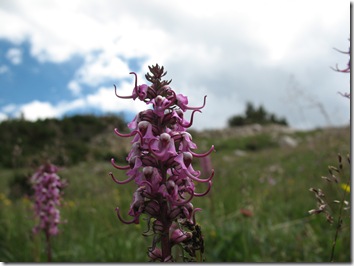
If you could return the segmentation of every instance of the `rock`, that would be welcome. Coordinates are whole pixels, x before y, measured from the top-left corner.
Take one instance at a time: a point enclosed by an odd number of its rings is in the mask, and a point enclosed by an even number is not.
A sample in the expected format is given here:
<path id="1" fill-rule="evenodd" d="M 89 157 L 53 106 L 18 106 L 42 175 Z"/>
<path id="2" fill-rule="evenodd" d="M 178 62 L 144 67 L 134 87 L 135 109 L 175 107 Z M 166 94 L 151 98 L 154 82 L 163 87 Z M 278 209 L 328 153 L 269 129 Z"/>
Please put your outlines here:
<path id="1" fill-rule="evenodd" d="M 247 153 L 245 151 L 237 149 L 237 150 L 234 151 L 234 154 L 237 156 L 241 157 L 247 155 Z"/>
<path id="2" fill-rule="evenodd" d="M 297 146 L 298 146 L 298 141 L 295 139 L 289 136 L 281 136 L 279 142 L 280 146 L 285 147 L 289 147 L 293 148 Z"/>

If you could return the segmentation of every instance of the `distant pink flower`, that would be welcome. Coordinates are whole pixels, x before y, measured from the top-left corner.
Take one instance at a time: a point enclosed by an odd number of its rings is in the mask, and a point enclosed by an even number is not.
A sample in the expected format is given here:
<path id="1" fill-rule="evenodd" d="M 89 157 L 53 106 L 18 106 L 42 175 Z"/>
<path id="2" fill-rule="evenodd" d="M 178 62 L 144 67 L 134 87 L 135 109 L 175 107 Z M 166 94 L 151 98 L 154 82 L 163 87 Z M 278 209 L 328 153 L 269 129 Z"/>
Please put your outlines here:
<path id="1" fill-rule="evenodd" d="M 40 232 L 38 231 L 43 231 L 46 237 L 46 245 L 48 262 L 52 261 L 51 260 L 51 246 L 50 242 L 51 236 L 57 235 L 59 232 L 58 226 L 61 221 L 60 212 L 58 208 L 61 204 L 61 190 L 64 188 L 65 184 L 56 173 L 57 173 L 58 169 L 54 164 L 46 163 L 38 168 L 34 175 L 31 176 L 30 181 L 34 190 L 34 201 L 35 199 L 34 210 L 35 216 L 38 218 L 39 222 L 33 229 L 34 234 Z"/>
<path id="2" fill-rule="evenodd" d="M 30 179 L 32 186 L 35 192 L 34 196 L 35 200 L 34 210 L 36 215 L 39 219 L 39 224 L 33 228 L 34 234 L 41 230 L 50 235 L 55 235 L 59 233 L 58 226 L 60 222 L 60 212 L 58 208 L 61 204 L 60 202 L 61 198 L 61 194 L 60 190 L 63 188 L 63 184 L 57 174 L 58 169 L 55 165 L 47 163 L 38 168 L 35 174 Z"/>

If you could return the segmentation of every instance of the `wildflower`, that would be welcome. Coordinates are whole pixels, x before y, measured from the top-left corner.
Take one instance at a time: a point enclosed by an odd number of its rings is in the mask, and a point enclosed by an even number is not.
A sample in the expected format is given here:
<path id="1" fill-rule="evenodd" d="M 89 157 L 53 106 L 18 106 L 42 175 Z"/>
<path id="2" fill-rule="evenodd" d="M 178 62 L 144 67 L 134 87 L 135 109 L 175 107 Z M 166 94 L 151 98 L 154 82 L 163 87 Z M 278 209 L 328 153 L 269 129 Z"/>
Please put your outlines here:
<path id="1" fill-rule="evenodd" d="M 345 192 L 350 193 L 350 185 L 346 184 L 342 183 L 344 184 L 341 184 L 341 187 Z"/>
<path id="2" fill-rule="evenodd" d="M 57 174 L 58 169 L 54 164 L 46 163 L 38 168 L 34 175 L 31 176 L 30 181 L 35 192 L 34 196 L 35 202 L 34 207 L 34 211 L 40 222 L 33 228 L 33 233 L 37 233 L 42 230 L 46 236 L 48 257 L 48 261 L 52 260 L 51 259 L 50 250 L 50 236 L 56 235 L 59 233 L 58 226 L 60 222 L 60 212 L 58 208 L 61 204 L 61 190 L 65 185 Z"/>
<path id="3" fill-rule="evenodd" d="M 195 213 L 202 209 L 194 208 L 191 201 L 194 197 L 202 197 L 210 191 L 214 174 L 214 169 L 208 169 L 208 175 L 202 177 L 201 172 L 194 170 L 192 164 L 193 158 L 204 158 L 214 151 L 213 145 L 208 152 L 200 154 L 193 151 L 198 147 L 192 140 L 192 136 L 186 130 L 192 125 L 195 112 L 199 112 L 205 106 L 206 96 L 203 105 L 199 107 L 192 107 L 188 105 L 188 98 L 181 94 L 176 94 L 169 85 L 171 81 L 161 80 L 166 73 L 163 67 L 157 65 L 149 67 L 150 72 L 145 75 L 146 79 L 152 84 L 137 85 L 137 75 L 133 72 L 135 76 L 135 85 L 131 96 L 118 96 L 115 86 L 115 93 L 118 98 L 140 100 L 153 108 L 140 112 L 128 125 L 132 133 L 122 134 L 115 129 L 116 136 L 125 137 L 133 137 L 131 150 L 126 158 L 128 165 L 124 166 L 116 165 L 114 159 L 110 160 L 116 169 L 126 170 L 127 179 L 122 181 L 116 179 L 112 172 L 110 175 L 117 184 L 124 184 L 134 181 L 137 185 L 128 214 L 132 219 L 126 220 L 122 217 L 119 208 L 116 208 L 118 219 L 125 224 L 139 224 L 141 215 L 145 214 L 148 218 L 148 230 L 142 234 L 147 236 L 150 231 L 154 236 L 152 245 L 148 250 L 148 256 L 153 261 L 174 261 L 171 250 L 174 245 L 179 244 L 192 256 L 196 252 L 190 252 L 193 247 L 189 243 L 193 235 L 192 231 L 196 224 Z M 195 191 L 195 182 L 207 183 L 207 191 L 201 192 Z M 192 110 L 190 122 L 183 117 L 186 110 Z"/>

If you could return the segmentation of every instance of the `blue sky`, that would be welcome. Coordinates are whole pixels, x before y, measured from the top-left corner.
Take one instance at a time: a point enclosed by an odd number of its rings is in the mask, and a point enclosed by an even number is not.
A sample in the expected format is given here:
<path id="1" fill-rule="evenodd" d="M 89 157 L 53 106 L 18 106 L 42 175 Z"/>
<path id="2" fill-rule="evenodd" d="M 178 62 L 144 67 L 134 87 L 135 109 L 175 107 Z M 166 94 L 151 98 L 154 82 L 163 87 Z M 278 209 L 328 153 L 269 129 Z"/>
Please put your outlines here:
<path id="1" fill-rule="evenodd" d="M 39 61 L 30 54 L 31 45 L 27 40 L 18 44 L 14 44 L 6 40 L 0 40 L 0 62 L 2 62 L 1 80 L 0 93 L 2 96 L 0 99 L 0 105 L 5 115 L 9 118 L 13 118 L 18 117 L 19 113 L 13 110 L 18 110 L 22 107 L 31 102 L 38 103 L 46 103 L 55 106 L 62 101 L 71 102 L 82 96 L 74 93 L 68 88 L 71 80 L 75 79 L 75 72 L 83 65 L 84 61 L 81 56 L 73 56 L 69 59 L 59 63 L 47 61 L 43 62 Z M 61 117 L 65 115 L 80 114 L 104 114 L 108 112 L 117 113 L 130 118 L 135 114 L 132 112 L 124 112 L 124 110 L 103 110 L 97 106 L 86 105 L 70 108 L 64 112 L 59 112 L 52 116 Z M 123 59 L 127 64 L 130 70 L 138 72 L 141 67 L 141 59 L 137 58 Z M 115 80 L 112 78 L 106 78 L 100 82 L 100 86 L 111 86 L 112 92 L 112 97 L 114 94 L 114 88 L 113 84 L 119 86 L 122 80 Z M 89 84 L 82 84 L 80 89 L 85 91 L 86 95 L 95 91 L 96 87 Z M 47 114 L 42 114 L 45 116 L 38 118 L 45 118 Z M 30 117 L 31 121 L 36 118 Z"/>
<path id="2" fill-rule="evenodd" d="M 1 97 L 1 105 L 8 105 L 12 103 L 20 104 L 24 104 L 35 99 L 39 101 L 47 101 L 53 104 L 63 98 L 69 100 L 73 98 L 69 90 L 65 90 L 68 81 L 72 78 L 75 71 L 82 63 L 81 59 L 77 57 L 61 64 L 46 62 L 41 63 L 30 55 L 30 45 L 27 41 L 17 45 L 3 39 L 0 43 L 0 59 L 7 70 L 1 75 L 1 86 L 0 90 L 3 97 Z M 9 56 L 12 50 L 13 55 Z"/>
<path id="3" fill-rule="evenodd" d="M 334 47 L 345 51 L 349 48 L 350 24 L 350 1 L 313 0 L 305 1 L 234 1 L 231 6 L 230 1 L 191 0 L 187 2 L 174 0 L 170 1 L 153 0 L 149 1 L 77 0 L 68 2 L 56 0 L 50 1 L 3 0 L 0 6 L 0 99 L 0 120 L 17 117 L 23 114 L 26 119 L 33 120 L 79 113 L 127 113 L 129 117 L 146 108 L 145 104 L 134 101 L 116 99 L 113 84 L 117 85 L 119 95 L 130 95 L 134 85 L 134 78 L 129 72 L 137 72 L 140 84 L 145 82 L 144 74 L 148 71 L 147 66 L 157 63 L 164 65 L 169 74 L 165 77 L 174 81 L 170 84 L 177 92 L 187 95 L 191 105 L 201 105 L 204 95 L 208 95 L 207 104 L 202 114 L 196 114 L 194 129 L 222 128 L 227 125 L 227 120 L 230 116 L 243 113 L 247 101 L 263 105 L 267 110 L 287 119 L 293 128 L 308 129 L 323 126 L 345 125 L 349 123 L 349 101 L 337 93 L 349 91 L 349 75 L 335 72 L 329 67 L 337 65 L 345 67 L 349 57 L 334 51 Z"/>

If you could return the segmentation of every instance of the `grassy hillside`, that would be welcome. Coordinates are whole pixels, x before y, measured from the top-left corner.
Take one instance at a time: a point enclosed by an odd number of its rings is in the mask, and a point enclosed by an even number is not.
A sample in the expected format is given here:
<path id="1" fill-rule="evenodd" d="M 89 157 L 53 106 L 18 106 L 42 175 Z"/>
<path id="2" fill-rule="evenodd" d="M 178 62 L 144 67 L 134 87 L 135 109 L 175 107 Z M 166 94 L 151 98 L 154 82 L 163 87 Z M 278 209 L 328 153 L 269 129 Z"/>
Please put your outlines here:
<path id="1" fill-rule="evenodd" d="M 218 151 L 212 154 L 212 163 L 215 170 L 212 191 L 208 196 L 194 200 L 193 205 L 204 209 L 196 215 L 205 239 L 205 256 L 207 262 L 328 262 L 331 254 L 332 243 L 336 228 L 327 222 L 323 215 L 309 216 L 308 210 L 316 208 L 316 200 L 309 187 L 323 188 L 327 200 L 341 199 L 342 195 L 349 201 L 349 194 L 340 188 L 340 184 L 351 178 L 349 163 L 343 162 L 344 172 L 339 184 L 325 182 L 320 176 L 329 176 L 328 165 L 337 166 L 337 154 L 341 153 L 345 157 L 350 151 L 350 128 L 319 129 L 307 132 L 294 132 L 290 130 L 261 127 L 246 134 L 245 129 L 235 128 L 232 134 L 225 131 L 193 132 L 193 140 L 198 146 L 200 151 L 206 150 L 213 143 Z M 22 139 L 17 143 L 22 153 L 6 153 L 10 159 L 0 167 L 0 261 L 11 262 L 46 262 L 43 235 L 32 236 L 31 230 L 34 225 L 30 192 L 23 183 L 24 178 L 33 173 L 35 164 L 47 158 L 62 166 L 59 175 L 68 181 L 61 214 L 66 223 L 60 226 L 62 233 L 53 238 L 53 262 L 147 262 L 146 251 L 152 240 L 140 235 L 147 228 L 143 219 L 139 225 L 124 225 L 118 221 L 114 210 L 118 205 L 126 218 L 135 184 L 119 186 L 110 179 L 108 173 L 112 170 L 118 179 L 124 179 L 126 174 L 113 168 L 108 160 L 112 156 L 122 163 L 129 149 L 129 140 L 123 140 L 113 134 L 113 128 L 122 125 L 115 121 L 99 122 L 87 119 L 86 127 L 70 122 L 75 129 L 58 126 L 56 121 L 49 121 L 51 131 L 47 134 L 57 136 L 48 142 L 43 140 L 49 135 L 41 136 L 43 143 L 38 140 L 36 147 L 32 147 L 29 135 L 34 132 L 20 130 L 8 134 Z M 351 258 L 349 213 L 345 213 L 335 252 L 335 261 L 350 262 Z M 287 145 L 281 141 L 286 136 L 291 137 L 298 145 Z M 337 207 L 331 203 L 335 218 Z M 195 169 L 199 169 L 199 161 L 194 161 Z M 89 127 L 94 124 L 98 131 Z"/>
<path id="2" fill-rule="evenodd" d="M 101 160 L 111 155 L 103 153 L 110 150 L 106 149 L 111 143 L 107 143 L 106 138 L 95 138 L 107 134 L 112 135 L 114 127 L 122 130 L 126 128 L 125 122 L 121 117 L 113 116 L 114 115 L 98 117 L 91 115 L 76 115 L 60 119 L 47 119 L 34 122 L 18 119 L 3 121 L 0 125 L 0 166 L 8 168 L 14 168 L 26 166 L 35 166 L 43 160 L 49 159 L 54 163 L 60 165 L 73 165 L 84 160 Z M 107 147 L 103 149 L 100 149 L 102 145 Z"/>

